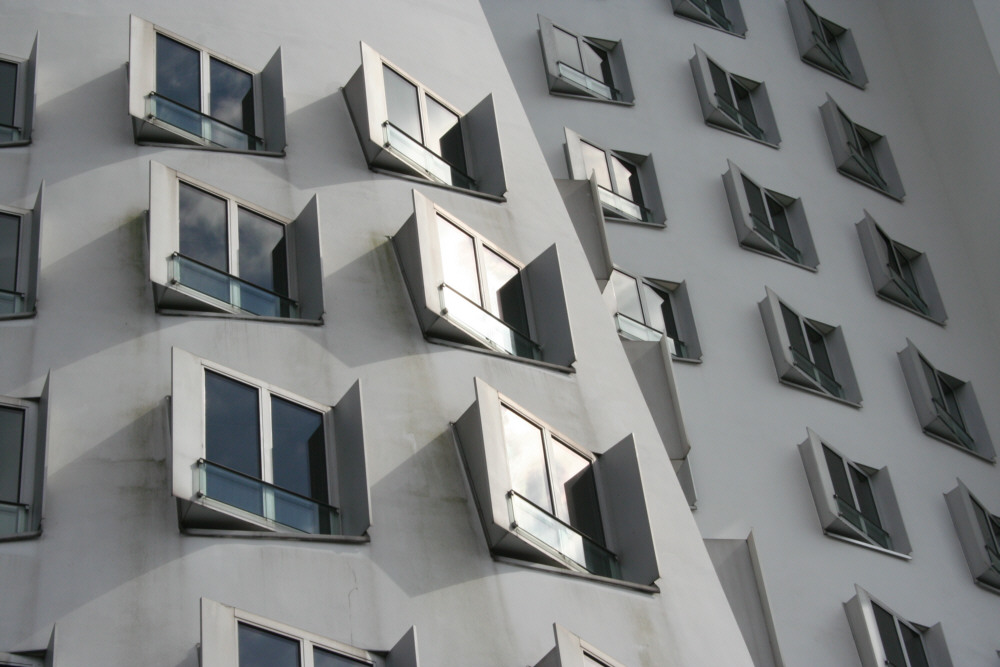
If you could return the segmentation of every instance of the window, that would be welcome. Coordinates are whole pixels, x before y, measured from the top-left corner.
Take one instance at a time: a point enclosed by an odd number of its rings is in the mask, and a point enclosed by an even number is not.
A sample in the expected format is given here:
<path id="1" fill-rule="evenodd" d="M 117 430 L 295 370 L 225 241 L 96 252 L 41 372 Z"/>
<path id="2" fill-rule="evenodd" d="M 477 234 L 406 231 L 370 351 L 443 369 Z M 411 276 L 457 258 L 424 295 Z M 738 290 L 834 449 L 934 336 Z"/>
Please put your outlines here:
<path id="1" fill-rule="evenodd" d="M 671 0 L 673 6 L 674 14 L 739 36 L 744 36 L 747 30 L 739 0 Z"/>
<path id="2" fill-rule="evenodd" d="M 414 214 L 392 239 L 422 329 L 428 338 L 493 351 L 504 355 L 556 365 L 565 370 L 575 359 L 557 252 L 554 245 L 524 266 L 418 192 L 413 191 Z"/>
<path id="3" fill-rule="evenodd" d="M 598 457 L 583 449 L 477 378 L 476 383 L 477 400 L 453 426 L 490 548 L 494 555 L 621 582 L 644 591 L 654 591 L 658 573 L 635 447 L 631 434 Z"/>
<path id="4" fill-rule="evenodd" d="M 826 534 L 864 545 L 876 547 L 899 554 L 909 554 L 911 549 L 887 468 L 877 469 L 855 462 L 822 440 L 813 430 L 808 430 L 808 436 L 799 448 L 822 528 Z"/>
<path id="5" fill-rule="evenodd" d="M 315 196 L 294 220 L 284 218 L 155 162 L 150 162 L 150 203 L 149 224 L 150 274 L 158 309 L 162 312 L 180 312 L 221 313 L 243 317 L 320 322 L 323 314 L 322 273 L 320 253 L 318 202 Z"/>
<path id="6" fill-rule="evenodd" d="M 0 147 L 22 145 L 30 143 L 33 124 L 35 73 L 37 58 L 37 34 L 27 60 L 0 55 Z"/>
<path id="7" fill-rule="evenodd" d="M 33 316 L 36 311 L 36 303 L 43 185 L 39 190 L 33 209 L 27 210 L 0 206 L 0 320 Z"/>
<path id="8" fill-rule="evenodd" d="M 961 545 L 974 580 L 993 592 L 1000 593 L 1000 516 L 991 513 L 984 504 L 974 497 L 965 485 L 959 480 L 957 488 L 945 494 L 946 499 Z"/>
<path id="9" fill-rule="evenodd" d="M 362 64 L 344 88 L 344 94 L 368 164 L 373 169 L 406 176 L 437 185 L 477 192 L 495 199 L 502 199 L 506 189 L 495 110 L 491 94 L 465 115 L 454 108 L 401 69 L 388 61 L 366 44 L 361 43 Z"/>
<path id="10" fill-rule="evenodd" d="M 856 585 L 856 595 L 844 605 L 859 653 L 863 667 L 952 667 L 941 625 L 937 624 L 931 627 L 920 625 L 907 620 Z"/>
<path id="11" fill-rule="evenodd" d="M 580 36 L 553 24 L 550 20 L 539 15 L 539 29 L 550 92 L 596 100 L 631 104 L 634 100 L 622 45 L 617 41 Z"/>
<path id="12" fill-rule="evenodd" d="M 903 200 L 905 193 L 886 138 L 852 121 L 828 94 L 826 103 L 820 107 L 821 113 L 837 170 L 844 175 L 899 201 Z"/>
<path id="13" fill-rule="evenodd" d="M 615 268 L 611 275 L 610 283 L 613 298 L 617 306 L 614 315 L 619 334 L 624 338 L 635 340 L 656 341 L 666 335 L 671 353 L 674 357 L 693 360 L 700 359 L 701 354 L 694 328 L 685 284 L 654 280 L 640 280 Z"/>
<path id="14" fill-rule="evenodd" d="M 865 211 L 865 217 L 856 225 L 869 273 L 877 295 L 884 299 L 940 324 L 944 323 L 947 316 L 926 255 L 894 240 Z"/>
<path id="15" fill-rule="evenodd" d="M 598 201 L 602 220 L 621 222 L 646 223 L 663 226 L 665 217 L 651 157 L 602 148 L 566 128 L 566 149 L 570 178 L 574 180 L 591 180 L 597 192 L 595 206 Z"/>
<path id="16" fill-rule="evenodd" d="M 600 651 L 565 628 L 557 624 L 553 624 L 556 646 L 542 659 L 534 667 L 624 667 L 624 665 Z"/>
<path id="17" fill-rule="evenodd" d="M 723 177 L 738 240 L 744 248 L 786 261 L 804 268 L 814 270 L 818 267 L 819 262 L 801 200 L 762 187 L 748 176 L 736 165 L 730 161 L 728 170 Z"/>
<path id="18" fill-rule="evenodd" d="M 178 499 L 180 522 L 187 531 L 251 531 L 314 536 L 335 536 L 344 541 L 363 539 L 369 524 L 368 497 L 359 383 L 355 384 L 333 408 L 309 400 L 175 348 L 173 352 L 173 382 L 171 403 L 173 492 Z"/>
<path id="19" fill-rule="evenodd" d="M 706 123 L 721 129 L 750 138 L 776 148 L 780 142 L 780 137 L 767 93 L 765 84 L 730 73 L 709 58 L 701 49 L 696 46 L 694 55 L 690 61 L 701 106 Z"/>
<path id="20" fill-rule="evenodd" d="M 272 155 L 283 155 L 285 147 L 284 104 L 280 48 L 263 69 L 257 72 L 133 15 L 130 23 L 129 106 L 136 141 L 140 143 L 178 145 L 232 151 L 249 151 Z"/>
<path id="21" fill-rule="evenodd" d="M 795 38 L 803 61 L 863 89 L 867 83 L 867 77 L 854 39 L 851 31 L 821 16 L 808 4 L 803 0 L 788 0 L 788 7 Z"/>
<path id="22" fill-rule="evenodd" d="M 48 382 L 39 398 L 29 399 L 0 396 L 0 541 L 36 537 L 41 533 L 43 492 L 45 469 Z"/>
<path id="23" fill-rule="evenodd" d="M 967 452 L 990 461 L 995 460 L 995 452 L 971 383 L 959 379 L 938 370 L 917 349 L 909 339 L 907 347 L 898 354 L 910 394 L 922 429 L 925 433 Z"/>
<path id="24" fill-rule="evenodd" d="M 200 664 L 206 667 L 417 667 L 416 630 L 412 626 L 390 651 L 371 651 L 359 648 L 207 599 L 201 598 L 201 627 Z"/>
<path id="25" fill-rule="evenodd" d="M 849 357 L 841 328 L 802 317 L 779 299 L 773 291 L 767 288 L 765 298 L 759 304 L 769 344 L 780 381 L 804 389 L 857 406 L 861 405 L 861 396 Z"/>

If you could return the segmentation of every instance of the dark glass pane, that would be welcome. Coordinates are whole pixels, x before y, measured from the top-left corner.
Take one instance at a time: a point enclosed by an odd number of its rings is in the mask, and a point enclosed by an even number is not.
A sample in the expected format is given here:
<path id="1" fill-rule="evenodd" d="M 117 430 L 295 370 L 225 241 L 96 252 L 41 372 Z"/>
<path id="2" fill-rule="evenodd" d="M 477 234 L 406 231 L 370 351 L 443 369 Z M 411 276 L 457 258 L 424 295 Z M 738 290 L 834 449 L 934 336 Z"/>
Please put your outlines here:
<path id="1" fill-rule="evenodd" d="M 0 408 L 0 502 L 18 503 L 20 494 L 20 474 L 22 459 L 24 416 L 24 410 L 4 406 Z"/>
<path id="2" fill-rule="evenodd" d="M 558 28 L 555 28 L 554 34 L 557 52 L 557 60 L 562 62 L 579 71 L 584 71 L 580 56 L 579 43 L 577 37 Z"/>
<path id="3" fill-rule="evenodd" d="M 897 632 L 897 626 L 895 617 L 878 605 L 873 603 L 872 606 L 881 641 L 888 663 L 894 667 L 906 667 L 903 651 Z"/>
<path id="4" fill-rule="evenodd" d="M 300 667 L 300 641 L 242 623 L 238 623 L 238 641 L 239 667 Z"/>
<path id="5" fill-rule="evenodd" d="M 197 50 L 182 44 L 161 34 L 156 35 L 156 93 L 197 111 L 201 111 L 201 92 L 200 69 L 201 53 Z M 194 128 L 192 132 L 200 135 L 200 128 Z"/>
<path id="6" fill-rule="evenodd" d="M 251 136 L 255 134 L 253 78 L 249 73 L 211 57 L 209 65 L 210 83 L 210 97 L 209 116 L 242 130 Z"/>
<path id="7" fill-rule="evenodd" d="M 528 325 L 523 285 L 519 268 L 488 248 L 483 248 L 483 269 L 488 310 L 515 329 L 524 333 L 528 333 Z"/>
<path id="8" fill-rule="evenodd" d="M 756 125 L 757 121 L 751 97 L 750 90 L 739 84 L 733 81 L 733 90 L 735 95 L 737 106 L 744 118 Z"/>
<path id="9" fill-rule="evenodd" d="M 425 145 L 432 151 L 437 154 L 454 167 L 463 173 L 467 173 L 464 144 L 459 116 L 448 109 L 431 97 L 425 96 L 426 102 L 428 122 L 427 134 Z"/>
<path id="10" fill-rule="evenodd" d="M 941 407 L 945 407 L 945 401 L 942 392 L 939 379 L 936 370 L 927 362 L 921 356 L 920 360 L 922 369 L 933 399 L 940 403 Z"/>
<path id="11" fill-rule="evenodd" d="M 951 386 L 946 382 L 942 381 L 942 394 L 944 399 L 944 403 L 948 413 L 960 424 L 964 426 L 964 421 L 955 391 L 956 389 Z"/>
<path id="12" fill-rule="evenodd" d="M 806 12 L 813 32 L 819 37 L 822 38 L 824 33 L 824 28 L 819 17 L 812 8 L 807 5 L 805 5 Z"/>
<path id="13" fill-rule="evenodd" d="M 725 13 L 724 0 L 706 0 L 706 4 L 715 12 L 723 17 L 727 16 Z"/>
<path id="14" fill-rule="evenodd" d="M 604 545 L 604 535 L 597 495 L 596 485 L 591 461 L 553 438 L 550 465 L 554 505 L 556 516 L 600 544 Z"/>
<path id="15" fill-rule="evenodd" d="M 708 65 L 716 94 L 726 103 L 731 107 L 735 107 L 729 85 L 729 77 L 726 72 L 709 60 Z"/>
<path id="16" fill-rule="evenodd" d="M 895 254 L 898 258 L 898 272 L 903 281 L 919 294 L 919 290 L 916 278 L 911 261 L 897 250 Z"/>
<path id="17" fill-rule="evenodd" d="M 388 67 L 383 66 L 384 79 L 388 120 L 394 125 L 418 141 L 423 143 L 423 135 L 421 127 L 417 87 Z"/>
<path id="18" fill-rule="evenodd" d="M 639 176 L 638 167 L 611 154 L 610 161 L 613 172 L 615 184 L 615 192 L 641 206 L 643 206 L 643 200 Z"/>
<path id="19" fill-rule="evenodd" d="M 788 222 L 785 209 L 779 202 L 772 197 L 765 195 L 765 198 L 770 215 L 772 228 L 776 235 L 793 247 L 795 246 L 790 228 Z"/>
<path id="20" fill-rule="evenodd" d="M 823 22 L 821 35 L 825 43 L 838 61 L 843 62 L 843 56 L 838 41 L 838 35 L 831 30 L 826 22 Z"/>
<path id="21" fill-rule="evenodd" d="M 213 372 L 205 371 L 205 424 L 206 458 L 212 462 L 237 471 L 257 479 L 261 479 L 261 466 L 258 389 Z"/>
<path id="22" fill-rule="evenodd" d="M 742 178 L 751 214 L 755 219 L 766 226 L 770 227 L 768 216 L 766 210 L 763 193 L 758 186 L 744 176 Z"/>
<path id="23" fill-rule="evenodd" d="M 364 661 L 356 660 L 352 658 L 316 647 L 313 648 L 313 663 L 314 667 L 356 667 L 359 665 L 367 665 L 371 663 Z"/>
<path id="24" fill-rule="evenodd" d="M 180 253 L 223 272 L 229 273 L 228 246 L 227 201 L 185 183 L 181 182 L 179 186 L 179 217 Z M 228 295 L 222 298 L 228 301 Z"/>
<path id="25" fill-rule="evenodd" d="M 900 627 L 910 667 L 929 667 L 929 665 L 923 645 L 920 633 L 905 624 Z"/>
<path id="26" fill-rule="evenodd" d="M 17 65 L 13 63 L 5 61 L 0 61 L 0 125 L 13 126 L 14 122 L 15 110 L 17 75 Z"/>
<path id="27" fill-rule="evenodd" d="M 592 173 L 596 173 L 597 184 L 609 191 L 613 191 L 610 174 L 607 163 L 607 155 L 605 151 L 586 142 L 581 142 L 581 151 L 584 164 L 584 169 L 586 178 L 590 178 Z"/>
<path id="28" fill-rule="evenodd" d="M 15 291 L 17 274 L 17 264 L 19 244 L 20 217 L 0 212 L 0 290 Z"/>
<path id="29" fill-rule="evenodd" d="M 833 485 L 835 493 L 838 497 L 857 509 L 853 499 L 850 481 L 845 470 L 845 466 L 843 458 L 825 446 L 823 446 L 824 454 Z"/>
<path id="30" fill-rule="evenodd" d="M 659 310 L 661 314 L 663 324 L 666 335 L 676 341 L 682 341 L 678 328 L 673 307 L 673 300 L 669 294 L 659 293 L 662 299 Z"/>
<path id="31" fill-rule="evenodd" d="M 805 357 L 809 358 L 809 353 L 802 327 L 800 318 L 783 304 L 780 307 L 792 348 Z"/>
<path id="32" fill-rule="evenodd" d="M 611 85 L 612 81 L 609 55 L 607 51 L 597 46 L 585 41 L 581 43 L 581 52 L 583 63 L 583 71 L 589 76 L 597 80 L 605 83 Z"/>
<path id="33" fill-rule="evenodd" d="M 442 267 L 444 282 L 450 287 L 478 305 L 483 306 L 480 288 L 478 267 L 475 248 L 475 239 L 439 215 L 436 218 L 441 249 Z"/>
<path id="34" fill-rule="evenodd" d="M 819 331 L 806 323 L 805 330 L 811 352 L 812 360 L 815 366 L 832 378 L 834 378 L 833 368 L 827 350 L 825 338 Z"/>
<path id="35" fill-rule="evenodd" d="M 327 479 L 326 446 L 322 414 L 313 410 L 272 395 L 271 400 L 273 441 L 272 445 L 273 479 L 275 485 L 325 503 L 329 502 Z"/>
<path id="36" fill-rule="evenodd" d="M 238 276 L 253 284 L 283 295 L 288 295 L 288 279 L 287 252 L 284 225 L 243 208 L 238 208 L 238 235 L 239 239 L 238 262 Z"/>
<path id="37" fill-rule="evenodd" d="M 998 539 L 1000 539 L 1000 531 L 997 527 L 997 523 L 992 516 L 977 502 L 973 500 L 972 505 L 983 539 L 984 545 L 995 550 L 998 549 Z M 0 469 L 1 474 L 3 469 Z"/>
<path id="38" fill-rule="evenodd" d="M 871 522 L 881 527 L 881 523 L 871 485 L 871 480 L 864 472 L 856 468 L 852 467 L 850 469 L 855 491 L 857 498 L 860 512 Z"/>
<path id="39" fill-rule="evenodd" d="M 549 494 L 542 432 L 539 428 L 505 406 L 501 406 L 502 422 L 512 489 L 546 511 L 553 512 Z"/>

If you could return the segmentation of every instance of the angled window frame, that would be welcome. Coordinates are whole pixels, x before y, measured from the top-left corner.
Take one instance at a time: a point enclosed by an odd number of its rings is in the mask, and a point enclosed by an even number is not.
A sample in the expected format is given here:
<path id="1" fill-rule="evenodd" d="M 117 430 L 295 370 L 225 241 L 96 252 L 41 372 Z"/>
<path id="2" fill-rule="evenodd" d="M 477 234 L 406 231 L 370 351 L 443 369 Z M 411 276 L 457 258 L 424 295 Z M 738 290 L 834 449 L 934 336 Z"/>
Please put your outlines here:
<path id="1" fill-rule="evenodd" d="M 623 663 L 616 660 L 557 623 L 553 623 L 553 628 L 556 646 L 539 661 L 533 667 L 625 667 Z"/>
<path id="2" fill-rule="evenodd" d="M 942 627 L 940 623 L 930 627 L 912 622 L 903 617 L 859 586 L 855 585 L 856 594 L 844 606 L 850 628 L 855 640 L 861 661 L 862 667 L 883 667 L 887 665 L 897 665 L 897 667 L 914 667 L 925 663 L 929 667 L 954 667 L 949 654 Z M 876 607 L 886 614 L 882 618 L 891 621 L 896 633 L 895 646 L 902 648 L 903 640 L 900 634 L 902 628 L 908 629 L 911 637 L 918 637 L 926 659 L 924 663 L 914 663 L 905 657 L 903 663 L 890 662 L 877 619 Z"/>
<path id="3" fill-rule="evenodd" d="M 713 7 L 709 0 L 671 0 L 674 14 L 692 21 L 706 25 L 736 36 L 745 37 L 747 28 L 739 0 L 713 0 L 717 6 Z M 718 12 L 720 6 L 723 11 Z"/>
<path id="4" fill-rule="evenodd" d="M 372 170 L 503 202 L 507 188 L 500 142 L 498 122 L 492 94 L 488 95 L 468 112 L 460 111 L 368 45 L 361 41 L 361 65 L 343 88 L 349 113 L 358 135 L 366 161 Z M 426 106 L 428 98 L 458 117 L 464 153 L 465 169 L 451 164 L 424 144 L 422 139 L 412 137 L 390 121 L 384 72 L 386 67 L 415 88 L 422 132 L 426 132 L 428 125 Z"/>
<path id="5" fill-rule="evenodd" d="M 631 434 L 603 453 L 596 456 L 583 449 L 480 379 L 475 378 L 476 400 L 452 426 L 489 548 L 497 560 L 542 568 L 551 572 L 582 577 L 650 593 L 660 591 L 655 584 L 659 571 L 634 438 Z M 514 513 L 515 500 L 502 422 L 503 408 L 511 410 L 591 461 L 605 542 L 599 553 L 612 576 L 597 574 L 545 539 L 530 532 L 531 523 L 519 524 Z M 575 546 L 587 539 L 579 531 L 553 516 L 548 523 L 553 526 L 551 536 L 563 535 Z M 536 515 L 536 526 L 541 524 Z"/>
<path id="6" fill-rule="evenodd" d="M 14 207 L 0 206 L 0 215 L 16 218 L 18 229 L 16 246 L 14 250 L 15 264 L 13 290 L 7 290 L 0 284 L 0 321 L 20 318 L 33 317 L 37 311 L 37 302 L 40 243 L 43 204 L 44 182 L 40 186 L 33 208 L 29 210 Z"/>
<path id="7" fill-rule="evenodd" d="M 908 338 L 907 345 L 898 355 L 904 376 L 919 423 L 924 433 L 969 454 L 990 462 L 996 462 L 996 453 L 971 382 L 962 380 L 937 370 Z M 935 381 L 933 387 L 928 374 L 933 374 Z M 957 407 L 958 415 L 950 414 Z"/>
<path id="8" fill-rule="evenodd" d="M 570 180 L 591 181 L 593 190 L 595 207 L 602 223 L 619 222 L 665 227 L 666 217 L 652 156 L 605 148 L 568 128 L 564 128 L 566 155 Z M 612 186 L 611 190 L 599 184 L 600 179 L 595 170 L 588 172 L 584 157 L 585 146 L 605 154 L 605 158 L 608 162 L 606 176 Z M 621 164 L 623 168 L 634 174 L 635 184 L 629 179 L 628 188 L 616 178 L 614 164 Z M 635 201 L 635 195 L 627 190 L 633 190 L 637 184 L 642 201 Z"/>
<path id="9" fill-rule="evenodd" d="M 415 189 L 412 194 L 414 213 L 391 239 L 422 331 L 429 340 L 497 354 L 504 357 L 541 365 L 568 372 L 576 359 L 557 247 L 552 245 L 530 262 L 523 264 Z M 527 320 L 527 331 L 520 331 L 486 309 L 463 296 L 445 282 L 444 256 L 438 230 L 438 217 L 473 238 L 477 248 L 486 248 L 518 268 Z"/>
<path id="10" fill-rule="evenodd" d="M 877 295 L 881 298 L 938 324 L 944 325 L 948 317 L 926 254 L 902 244 L 890 237 L 866 210 L 864 217 L 856 226 L 871 281 Z"/>
<path id="11" fill-rule="evenodd" d="M 819 265 L 819 260 L 801 199 L 792 197 L 761 186 L 731 161 L 727 161 L 729 170 L 722 176 L 738 241 L 744 248 L 794 265 L 815 272 Z M 775 210 L 772 206 L 780 208 L 791 242 L 776 231 Z M 752 187 L 758 192 L 765 219 L 755 212 L 748 189 Z"/>
<path id="12" fill-rule="evenodd" d="M 912 550 L 887 467 L 875 468 L 856 462 L 829 444 L 811 429 L 807 429 L 807 437 L 798 447 L 822 529 L 827 535 L 898 557 L 908 558 Z M 831 454 L 838 459 L 852 494 L 851 499 L 840 499 L 831 466 Z M 874 521 L 863 510 L 864 502 L 858 498 L 857 479 L 852 479 L 852 473 L 866 482 L 875 513 Z"/>
<path id="13" fill-rule="evenodd" d="M 861 407 L 862 398 L 849 356 L 842 328 L 804 317 L 778 297 L 774 291 L 766 287 L 766 297 L 758 304 L 761 313 L 768 342 L 779 380 L 783 383 L 856 407 Z M 832 378 L 814 363 L 815 353 L 809 341 L 810 333 L 820 336 L 832 371 Z M 801 336 L 806 342 L 806 356 L 800 351 L 793 352 L 791 336 L 786 325 L 786 316 L 795 318 L 802 329 Z"/>
<path id="14" fill-rule="evenodd" d="M 695 54 L 690 61 L 700 105 L 706 124 L 778 149 L 781 140 L 765 83 L 730 73 L 696 45 Z M 747 106 L 753 117 L 747 114 Z"/>
<path id="15" fill-rule="evenodd" d="M 178 519 L 182 532 L 193 535 L 226 536 L 246 536 L 336 542 L 367 542 L 370 523 L 370 495 L 367 480 L 364 422 L 360 381 L 354 383 L 333 406 L 324 405 L 240 372 L 201 358 L 175 347 L 172 351 L 172 384 L 170 404 L 170 482 L 173 496 L 177 499 Z M 206 482 L 210 466 L 223 475 L 248 477 L 239 473 L 229 473 L 207 459 L 205 427 L 206 422 L 205 377 L 209 372 L 257 390 L 260 397 L 274 396 L 323 415 L 328 500 L 325 504 L 336 511 L 336 521 L 331 521 L 330 533 L 310 533 L 206 495 Z M 284 495 L 294 502 L 298 494 L 275 487 L 264 479 L 254 480 L 263 496 Z M 260 446 L 265 449 L 271 436 L 260 427 Z M 259 415 L 268 407 L 258 407 Z"/>
<path id="16" fill-rule="evenodd" d="M 898 170 L 886 137 L 854 122 L 828 93 L 826 102 L 819 108 L 836 168 L 841 174 L 902 203 L 905 194 Z"/>
<path id="17" fill-rule="evenodd" d="M 261 71 L 257 71 L 162 27 L 133 15 L 130 19 L 130 33 L 128 75 L 128 104 L 136 142 L 140 144 L 174 146 L 279 157 L 284 156 L 286 143 L 282 58 L 280 46 Z M 251 76 L 254 99 L 254 135 L 233 127 L 203 111 L 208 92 L 203 79 L 210 58 Z M 202 61 L 200 79 L 201 109 L 192 109 L 157 94 L 157 34 L 199 53 Z M 172 113 L 176 118 L 185 117 L 189 121 L 200 119 L 201 132 L 194 133 L 169 121 Z"/>
<path id="18" fill-rule="evenodd" d="M 21 58 L 0 53 L 0 65 L 14 69 L 14 78 L 13 97 L 10 101 L 10 117 L 0 116 L 0 148 L 30 145 L 32 138 L 33 120 L 35 108 L 35 84 L 37 60 L 38 36 L 36 33 L 28 58 Z M 11 120 L 10 125 L 2 121 Z"/>
<path id="19" fill-rule="evenodd" d="M 547 18 L 538 14 L 539 33 L 549 89 L 552 94 L 582 99 L 629 105 L 635 104 L 622 42 L 600 38 L 579 35 L 554 23 Z M 602 70 L 603 79 L 599 79 L 561 60 L 556 31 L 576 40 L 578 49 L 589 48 L 604 54 Z"/>
<path id="20" fill-rule="evenodd" d="M 977 498 L 969 490 L 960 478 L 956 487 L 944 495 L 964 554 L 975 583 L 995 593 L 1000 594 L 1000 515 L 994 514 Z"/>
<path id="21" fill-rule="evenodd" d="M 640 278 L 615 267 L 605 288 L 615 305 L 613 313 L 619 335 L 629 340 L 656 341 L 665 337 L 672 358 L 688 361 L 700 361 L 702 353 L 690 305 L 686 282 L 679 283 L 649 278 Z M 625 289 L 640 312 L 624 313 L 621 306 L 624 300 L 620 292 Z M 669 320 L 664 316 L 669 308 Z"/>
<path id="22" fill-rule="evenodd" d="M 793 32 L 802 61 L 861 89 L 866 87 L 868 80 L 852 31 L 820 15 L 804 0 L 787 0 L 787 4 Z"/>
<path id="23" fill-rule="evenodd" d="M 158 312 L 165 314 L 220 316 L 303 324 L 322 324 L 324 311 L 322 262 L 318 195 L 314 195 L 294 219 L 280 215 L 157 162 L 149 161 L 149 209 L 147 223 L 149 258 L 149 275 Z M 236 275 L 207 266 L 180 253 L 180 191 L 182 183 L 227 202 L 227 226 L 232 237 L 236 228 L 235 211 L 241 209 L 283 225 L 289 294 L 282 295 L 244 280 Z M 230 297 L 228 302 L 184 283 L 185 269 L 197 279 L 217 284 L 226 283 Z M 261 305 L 259 314 L 234 303 L 244 292 Z"/>
<path id="24" fill-rule="evenodd" d="M 320 650 L 356 664 L 360 667 L 418 667 L 416 629 L 412 626 L 389 651 L 366 650 L 256 614 L 202 597 L 200 601 L 200 642 L 199 646 L 200 664 L 209 667 L 239 667 L 239 632 L 241 625 L 299 643 L 299 661 L 295 667 L 314 667 L 314 651 Z"/>
<path id="25" fill-rule="evenodd" d="M 21 414 L 21 438 L 16 492 L 9 495 L 8 499 L 0 501 L 0 511 L 3 515 L 0 521 L 0 542 L 38 538 L 42 530 L 46 473 L 49 381 L 47 377 L 41 393 L 37 398 L 23 398 L 0 396 L 0 408 Z"/>

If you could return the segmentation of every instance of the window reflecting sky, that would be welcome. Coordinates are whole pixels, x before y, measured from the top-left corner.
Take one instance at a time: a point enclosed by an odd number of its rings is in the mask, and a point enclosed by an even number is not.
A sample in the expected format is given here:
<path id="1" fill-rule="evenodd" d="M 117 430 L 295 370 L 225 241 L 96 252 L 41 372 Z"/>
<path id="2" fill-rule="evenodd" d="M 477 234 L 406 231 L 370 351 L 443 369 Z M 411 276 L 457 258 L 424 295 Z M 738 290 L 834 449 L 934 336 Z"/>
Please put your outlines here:
<path id="1" fill-rule="evenodd" d="M 238 639 L 239 667 L 297 667 L 301 666 L 300 655 L 300 642 L 295 640 L 242 623 L 238 623 Z"/>
<path id="2" fill-rule="evenodd" d="M 238 264 L 238 275 L 244 280 L 256 285 L 283 295 L 288 295 L 288 282 L 287 253 L 285 239 L 285 225 L 243 208 L 238 208 L 238 233 L 239 241 Z"/>
<path id="3" fill-rule="evenodd" d="M 423 137 L 421 126 L 417 87 L 388 67 L 383 67 L 388 119 L 394 125 L 418 141 L 423 143 Z"/>
<path id="4" fill-rule="evenodd" d="M 14 291 L 16 286 L 17 266 L 17 256 L 19 244 L 19 237 L 20 217 L 7 214 L 0 212 L 0 290 Z"/>
<path id="5" fill-rule="evenodd" d="M 24 410 L 0 405 L 0 502 L 17 503 L 19 499 L 20 485 L 20 475 L 22 451 Z"/>
<path id="6" fill-rule="evenodd" d="M 482 307 L 474 238 L 439 215 L 436 218 L 440 244 L 443 275 L 444 280 L 447 285 L 478 305 Z"/>
<path id="7" fill-rule="evenodd" d="M 205 428 L 206 458 L 210 461 L 261 480 L 261 449 L 259 423 L 260 417 L 258 389 L 210 371 L 205 371 Z"/>
<path id="8" fill-rule="evenodd" d="M 156 35 L 156 93 L 195 110 L 201 110 L 200 55 L 199 51 L 160 34 Z"/>
<path id="9" fill-rule="evenodd" d="M 327 483 L 326 445 L 323 428 L 323 414 L 275 396 L 271 396 L 273 441 L 272 446 L 273 483 L 277 486 L 325 503 L 329 502 Z"/>
<path id="10" fill-rule="evenodd" d="M 549 512 L 553 511 L 549 493 L 542 430 L 506 406 L 501 406 L 502 424 L 508 459 L 508 463 L 513 490 L 545 510 Z"/>
<path id="11" fill-rule="evenodd" d="M 249 73 L 211 57 L 209 66 L 210 78 L 210 107 L 208 113 L 214 118 L 242 130 L 251 135 L 255 134 L 254 119 L 254 100 L 252 82 L 252 77 Z"/>
<path id="12" fill-rule="evenodd" d="M 192 186 L 182 182 L 179 185 L 180 253 L 224 272 L 229 272 L 228 247 L 227 202 L 223 199 Z"/>

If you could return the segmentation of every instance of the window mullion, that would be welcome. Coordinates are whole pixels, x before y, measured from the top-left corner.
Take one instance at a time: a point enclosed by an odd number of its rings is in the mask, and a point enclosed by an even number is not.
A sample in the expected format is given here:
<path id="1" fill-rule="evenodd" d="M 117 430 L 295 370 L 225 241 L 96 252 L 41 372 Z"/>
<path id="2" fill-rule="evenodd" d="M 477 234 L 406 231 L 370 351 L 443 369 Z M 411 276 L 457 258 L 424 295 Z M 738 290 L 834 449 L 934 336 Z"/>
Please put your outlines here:
<path id="1" fill-rule="evenodd" d="M 540 427 L 543 438 L 543 449 L 545 469 L 544 473 L 546 481 L 547 491 L 549 499 L 549 510 L 552 516 L 557 517 L 556 505 L 554 496 L 553 481 L 551 474 L 551 467 L 552 449 L 551 434 L 548 429 L 544 427 Z"/>
<path id="2" fill-rule="evenodd" d="M 610 151 L 605 150 L 604 152 L 606 161 L 607 170 L 609 175 L 609 179 L 614 193 L 621 195 L 622 191 L 617 181 L 617 177 L 612 160 L 612 155 Z"/>
<path id="3" fill-rule="evenodd" d="M 427 143 L 430 127 L 427 109 L 426 94 L 422 87 L 418 84 L 414 84 L 417 90 L 418 112 L 421 128 L 421 133 L 420 142 L 424 147 L 428 148 Z"/>
<path id="4" fill-rule="evenodd" d="M 271 399 L 271 393 L 261 387 L 259 391 L 260 409 L 260 448 L 262 479 L 268 483 L 273 483 L 273 443 Z"/>
<path id="5" fill-rule="evenodd" d="M 482 241 L 478 236 L 473 236 L 474 254 L 474 259 L 476 263 L 476 273 L 477 281 L 480 297 L 480 304 L 483 309 L 489 312 L 489 307 L 490 303 L 483 255 L 484 253 Z"/>

